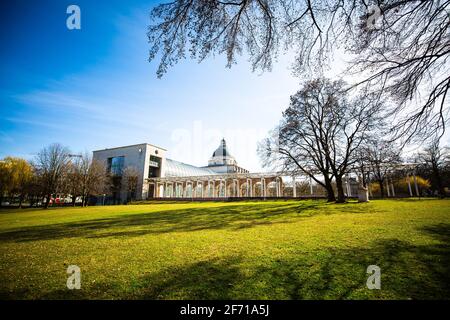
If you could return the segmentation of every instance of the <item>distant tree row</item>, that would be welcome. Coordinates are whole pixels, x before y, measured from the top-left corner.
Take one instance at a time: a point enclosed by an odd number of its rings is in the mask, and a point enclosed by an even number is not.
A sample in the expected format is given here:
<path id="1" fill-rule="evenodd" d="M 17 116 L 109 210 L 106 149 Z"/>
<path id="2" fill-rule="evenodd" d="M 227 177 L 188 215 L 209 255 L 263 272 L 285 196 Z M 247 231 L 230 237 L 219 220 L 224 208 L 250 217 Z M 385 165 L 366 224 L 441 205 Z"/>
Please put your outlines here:
<path id="1" fill-rule="evenodd" d="M 124 178 L 112 176 L 108 173 L 104 163 L 92 159 L 89 153 L 77 154 L 72 154 L 68 148 L 56 143 L 43 148 L 31 162 L 21 158 L 7 157 L 0 161 L 0 204 L 17 201 L 20 208 L 26 202 L 30 207 L 37 205 L 47 208 L 59 197 L 64 199 L 70 198 L 71 205 L 75 206 L 77 202 L 83 206 L 87 205 L 90 197 L 111 193 L 116 188 L 127 190 L 129 195 L 128 200 L 132 200 L 135 196 L 137 184 L 137 171 L 133 168 L 125 168 L 124 173 Z"/>

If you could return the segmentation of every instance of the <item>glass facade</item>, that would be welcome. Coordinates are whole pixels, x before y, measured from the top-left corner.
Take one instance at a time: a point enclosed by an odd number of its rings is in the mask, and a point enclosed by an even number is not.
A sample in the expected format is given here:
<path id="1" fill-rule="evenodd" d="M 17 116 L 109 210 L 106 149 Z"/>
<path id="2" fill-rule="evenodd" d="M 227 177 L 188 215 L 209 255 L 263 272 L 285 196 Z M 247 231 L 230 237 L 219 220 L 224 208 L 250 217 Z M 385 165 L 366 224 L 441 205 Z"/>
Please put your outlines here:
<path id="1" fill-rule="evenodd" d="M 213 175 L 217 173 L 210 169 L 206 168 L 201 168 L 190 165 L 170 159 L 166 159 L 165 177 L 181 177 L 196 176 Z"/>
<path id="2" fill-rule="evenodd" d="M 118 156 L 120 157 L 116 157 L 108 158 L 108 170 L 110 174 L 117 176 L 121 176 L 123 172 L 124 164 L 124 156 Z"/>

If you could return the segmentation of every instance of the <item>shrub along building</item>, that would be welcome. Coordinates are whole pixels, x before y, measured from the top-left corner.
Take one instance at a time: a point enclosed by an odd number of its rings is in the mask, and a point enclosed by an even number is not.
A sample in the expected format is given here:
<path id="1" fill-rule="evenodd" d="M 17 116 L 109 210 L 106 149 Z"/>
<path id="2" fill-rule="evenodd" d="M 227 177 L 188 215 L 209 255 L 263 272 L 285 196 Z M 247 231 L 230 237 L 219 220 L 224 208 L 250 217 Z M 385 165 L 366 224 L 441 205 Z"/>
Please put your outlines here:
<path id="1" fill-rule="evenodd" d="M 137 175 L 137 184 L 134 198 L 138 200 L 155 199 L 179 199 L 214 200 L 250 198 L 311 197 L 320 197 L 324 195 L 324 190 L 316 184 L 312 183 L 311 178 L 303 176 L 294 176 L 287 173 L 272 172 L 264 173 L 251 173 L 247 170 L 239 166 L 236 160 L 231 154 L 223 138 L 219 146 L 213 153 L 206 166 L 199 167 L 170 159 L 166 157 L 166 149 L 146 143 L 93 151 L 93 158 L 106 164 L 108 172 L 112 179 L 117 185 L 112 187 L 110 194 L 106 195 L 101 199 L 97 199 L 97 203 L 126 202 L 129 196 L 122 180 L 127 168 L 132 168 Z M 346 197 L 358 196 L 358 182 L 354 175 L 348 174 L 345 180 Z M 410 196 L 412 194 L 410 185 Z"/>

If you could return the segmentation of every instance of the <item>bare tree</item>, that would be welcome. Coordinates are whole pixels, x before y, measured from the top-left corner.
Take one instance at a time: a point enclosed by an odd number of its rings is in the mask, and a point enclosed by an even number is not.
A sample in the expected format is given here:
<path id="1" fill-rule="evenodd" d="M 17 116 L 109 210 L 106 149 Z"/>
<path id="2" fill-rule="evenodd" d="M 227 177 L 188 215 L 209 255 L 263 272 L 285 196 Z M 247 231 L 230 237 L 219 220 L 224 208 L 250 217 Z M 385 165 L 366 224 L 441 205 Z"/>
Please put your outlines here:
<path id="1" fill-rule="evenodd" d="M 54 143 L 41 150 L 36 157 L 35 164 L 40 172 L 42 183 L 43 192 L 46 197 L 44 208 L 48 208 L 52 195 L 58 192 L 61 187 L 62 180 L 68 167 L 70 160 L 70 154 L 69 149 L 57 143 Z"/>
<path id="2" fill-rule="evenodd" d="M 93 159 L 88 152 L 84 153 L 80 159 L 79 173 L 80 179 L 80 185 L 82 200 L 82 205 L 86 206 L 88 202 L 89 196 L 93 195 L 97 195 L 103 193 L 106 183 L 107 178 L 106 175 L 106 169 L 104 163 Z"/>
<path id="3" fill-rule="evenodd" d="M 72 206 L 75 206 L 77 197 L 81 196 L 82 192 L 82 179 L 81 175 L 82 167 L 82 162 L 80 157 L 75 157 L 72 161 L 68 163 L 67 169 L 64 176 L 63 183 L 63 189 L 65 193 L 71 196 L 72 202 Z"/>
<path id="4" fill-rule="evenodd" d="M 27 191 L 26 191 L 28 196 L 29 206 L 32 207 L 36 204 L 44 197 L 43 182 L 42 176 L 40 170 L 34 166 L 33 167 L 33 175 L 31 180 L 28 184 L 27 187 Z"/>
<path id="5" fill-rule="evenodd" d="M 263 160 L 263 165 L 279 165 L 283 171 L 300 172 L 307 175 L 326 190 L 328 202 L 336 200 L 332 184 L 333 175 L 329 161 L 330 157 L 327 142 L 336 128 L 331 115 L 334 107 L 337 103 L 337 98 L 333 95 L 343 86 L 339 83 L 322 82 L 317 80 L 307 83 L 304 88 L 291 97 L 290 106 L 284 111 L 282 120 L 276 130 L 259 144 L 258 152 Z M 322 175 L 323 181 L 317 176 Z"/>
<path id="6" fill-rule="evenodd" d="M 335 197 L 331 182 L 335 178 L 338 197 L 336 202 L 344 202 L 343 177 L 356 160 L 354 154 L 364 140 L 367 133 L 372 129 L 380 111 L 380 105 L 377 100 L 373 101 L 367 97 L 359 96 L 349 101 L 345 92 L 343 82 L 324 79 L 317 79 L 306 84 L 304 88 L 291 97 L 291 103 L 289 107 L 283 114 L 283 119 L 279 127 L 278 140 L 266 139 L 260 146 L 260 153 L 267 163 L 273 163 L 269 157 L 274 157 L 286 169 L 292 171 L 298 170 L 308 175 L 317 183 L 326 189 L 329 201 L 334 201 Z M 323 176 L 323 182 L 316 177 L 317 172 Z"/>
<path id="7" fill-rule="evenodd" d="M 423 151 L 418 154 L 418 159 L 422 164 L 420 169 L 426 171 L 430 171 L 431 180 L 436 188 L 439 194 L 442 198 L 446 196 L 443 180 L 442 176 L 446 167 L 450 164 L 450 149 L 445 147 L 443 148 L 440 147 L 439 139 L 435 139 L 426 147 L 425 147 Z"/>
<path id="8" fill-rule="evenodd" d="M 149 60 L 153 60 L 161 51 L 161 59 L 157 73 L 160 78 L 170 66 L 185 58 L 188 52 L 192 58 L 201 61 L 214 54 L 226 54 L 228 68 L 237 61 L 236 56 L 246 51 L 254 69 L 270 70 L 281 49 L 294 50 L 297 54 L 294 65 L 297 74 L 308 77 L 321 71 L 328 66 L 336 49 L 341 49 L 356 56 L 349 69 L 364 78 L 355 85 L 365 85 L 372 91 L 395 100 L 391 113 L 397 115 L 393 128 L 397 138 L 404 137 L 408 140 L 419 133 L 442 132 L 449 107 L 447 94 L 450 87 L 450 66 L 447 60 L 450 52 L 449 30 L 450 20 L 450 1 L 422 0 L 395 0 L 377 1 L 355 0 L 234 0 L 230 1 L 212 0 L 176 0 L 156 6 L 152 11 L 148 36 L 151 46 Z"/>
<path id="9" fill-rule="evenodd" d="M 385 196 L 384 184 L 389 173 L 395 165 L 401 162 L 401 148 L 397 145 L 383 138 L 383 131 L 379 131 L 378 135 L 373 135 L 366 139 L 365 143 L 361 145 L 358 151 L 358 163 L 364 166 L 362 169 L 360 166 L 361 171 L 367 173 L 368 179 L 375 181 L 379 184 L 381 197 Z"/>
<path id="10" fill-rule="evenodd" d="M 138 184 L 139 174 L 138 170 L 134 167 L 126 167 L 123 172 L 123 178 L 125 183 L 125 187 L 127 192 L 127 202 L 134 200 L 135 200 L 136 196 L 136 193 Z"/>

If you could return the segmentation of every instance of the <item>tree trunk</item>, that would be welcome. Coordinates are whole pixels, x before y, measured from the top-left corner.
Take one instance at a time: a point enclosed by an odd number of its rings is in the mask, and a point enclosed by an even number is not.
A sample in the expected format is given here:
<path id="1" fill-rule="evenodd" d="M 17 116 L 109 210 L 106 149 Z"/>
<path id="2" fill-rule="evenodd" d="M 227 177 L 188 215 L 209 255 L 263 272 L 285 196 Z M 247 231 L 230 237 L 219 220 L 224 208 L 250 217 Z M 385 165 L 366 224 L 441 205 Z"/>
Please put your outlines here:
<path id="1" fill-rule="evenodd" d="M 383 182 L 385 181 L 381 180 L 379 180 L 377 181 L 380 187 L 380 194 L 381 198 L 384 198 L 385 194 L 384 189 L 384 184 Z"/>
<path id="2" fill-rule="evenodd" d="M 34 204 L 35 200 L 35 196 L 33 195 L 30 196 L 29 194 L 29 208 L 32 208 Z"/>
<path id="3" fill-rule="evenodd" d="M 344 192 L 343 185 L 342 177 L 338 175 L 337 177 L 336 175 L 336 184 L 337 192 L 338 196 L 336 202 L 339 203 L 345 203 L 346 200 Z"/>
<path id="4" fill-rule="evenodd" d="M 325 184 L 325 188 L 327 193 L 327 201 L 330 202 L 335 202 L 336 200 L 333 188 L 331 183 L 331 179 L 324 177 Z"/>
<path id="5" fill-rule="evenodd" d="M 22 204 L 24 196 L 22 192 L 19 197 L 19 208 L 22 208 Z"/>
<path id="6" fill-rule="evenodd" d="M 445 190 L 443 186 L 441 177 L 439 171 L 439 169 L 435 166 L 433 166 L 433 172 L 437 186 L 440 198 L 444 198 L 445 196 Z"/>
<path id="7" fill-rule="evenodd" d="M 44 209 L 47 209 L 49 206 L 50 201 L 51 197 L 51 194 L 48 194 L 45 202 Z"/>
<path id="8" fill-rule="evenodd" d="M 72 206 L 75 207 L 76 203 L 76 197 L 78 196 L 74 195 L 72 197 Z"/>
<path id="9" fill-rule="evenodd" d="M 85 207 L 87 206 L 88 196 L 89 195 L 84 195 L 82 199 L 82 206 Z"/>

